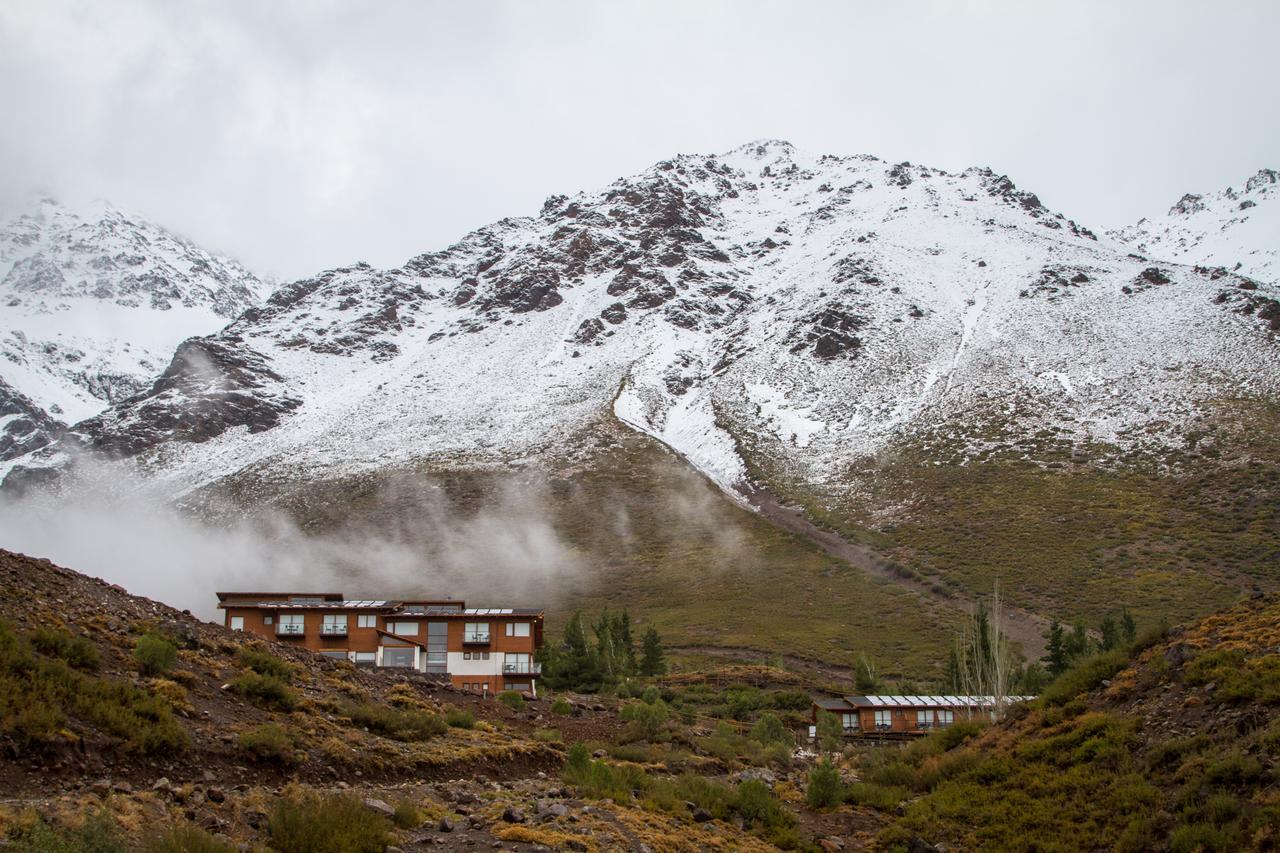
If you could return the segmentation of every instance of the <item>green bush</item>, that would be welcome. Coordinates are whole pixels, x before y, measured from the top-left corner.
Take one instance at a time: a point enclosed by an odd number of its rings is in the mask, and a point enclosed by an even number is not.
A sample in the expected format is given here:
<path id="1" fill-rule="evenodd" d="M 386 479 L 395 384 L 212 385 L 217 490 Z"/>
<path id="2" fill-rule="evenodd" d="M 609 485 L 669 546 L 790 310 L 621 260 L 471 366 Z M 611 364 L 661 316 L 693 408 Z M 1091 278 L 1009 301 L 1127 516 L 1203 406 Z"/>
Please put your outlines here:
<path id="1" fill-rule="evenodd" d="M 279 658 L 272 655 L 260 646 L 250 646 L 241 648 L 237 656 L 241 665 L 261 675 L 275 678 L 285 683 L 291 683 L 294 675 L 294 668 Z"/>
<path id="2" fill-rule="evenodd" d="M 781 744 L 789 747 L 794 745 L 794 735 L 782 722 L 777 716 L 771 713 L 764 713 L 750 731 L 750 738 L 764 745 Z"/>
<path id="3" fill-rule="evenodd" d="M 143 843 L 142 850 L 146 853 L 234 853 L 237 849 L 234 845 L 214 837 L 199 827 L 189 824 L 176 824 L 168 828 L 151 834 Z"/>
<path id="4" fill-rule="evenodd" d="M 173 667 L 177 659 L 177 647 L 171 642 L 158 634 L 148 633 L 141 636 L 136 640 L 133 655 L 143 674 L 154 676 L 166 673 Z"/>
<path id="5" fill-rule="evenodd" d="M 726 784 L 687 771 L 676 780 L 675 791 L 682 801 L 691 802 L 710 813 L 713 817 L 722 820 L 727 818 L 733 806 L 734 800 L 734 790 Z"/>
<path id="6" fill-rule="evenodd" d="M 810 773 L 806 793 L 806 801 L 810 807 L 817 809 L 829 808 L 839 804 L 842 798 L 842 784 L 836 767 L 829 760 L 823 759 L 817 763 Z"/>
<path id="7" fill-rule="evenodd" d="M 868 806 L 881 810 L 888 811 L 894 809 L 901 803 L 910 796 L 911 792 L 906 787 L 879 784 L 870 782 L 856 782 L 849 785 L 844 794 L 846 801 L 855 804 Z"/>
<path id="8" fill-rule="evenodd" d="M 549 743 L 561 742 L 563 738 L 560 730 L 549 728 L 538 728 L 533 733 L 534 740 Z"/>
<path id="9" fill-rule="evenodd" d="M 497 699 L 513 711 L 521 711 L 525 709 L 526 703 L 520 692 L 512 690 L 499 692 Z"/>
<path id="10" fill-rule="evenodd" d="M 361 703 L 346 706 L 342 711 L 357 726 L 363 727 L 376 734 L 400 741 L 422 741 L 446 733 L 449 724 L 440 716 L 419 710 L 408 710 Z"/>
<path id="11" fill-rule="evenodd" d="M 840 750 L 843 744 L 843 725 L 841 719 L 836 714 L 820 709 L 817 714 L 816 728 L 819 748 L 825 752 L 834 752 Z"/>
<path id="12" fill-rule="evenodd" d="M 240 734 L 238 741 L 240 749 L 256 761 L 280 763 L 286 765 L 293 764 L 295 759 L 295 738 L 286 728 L 274 723 L 267 723 Z"/>
<path id="13" fill-rule="evenodd" d="M 32 632 L 30 639 L 34 648 L 44 654 L 60 658 L 74 668 L 89 671 L 96 671 L 100 666 L 101 658 L 98 648 L 90 641 L 85 638 L 74 635 L 67 631 L 48 627 L 41 627 Z"/>
<path id="14" fill-rule="evenodd" d="M 560 715 L 571 715 L 573 712 L 572 704 L 566 699 L 558 696 L 550 706 L 550 712 Z"/>
<path id="15" fill-rule="evenodd" d="M 1186 667 L 1186 682 L 1195 685 L 1215 684 L 1214 699 L 1223 702 L 1241 703 L 1254 701 L 1266 704 L 1280 703 L 1280 655 L 1266 655 L 1248 659 L 1242 650 L 1224 650 L 1203 654 L 1192 660 Z"/>
<path id="16" fill-rule="evenodd" d="M 733 807 L 742 817 L 745 825 L 749 827 L 754 826 L 771 829 L 792 827 L 796 821 L 795 816 L 785 808 L 765 783 L 758 779 L 748 779 L 739 784 L 736 790 Z"/>
<path id="17" fill-rule="evenodd" d="M 360 799 L 346 795 L 324 795 L 303 791 L 294 791 L 277 800 L 268 821 L 267 832 L 271 848 L 282 853 L 381 853 L 391 841 L 390 826 L 387 820 L 364 806 Z"/>
<path id="18" fill-rule="evenodd" d="M 252 671 L 239 676 L 228 685 L 231 691 L 263 707 L 276 709 L 287 712 L 293 710 L 297 703 L 297 695 L 285 682 L 274 676 L 264 675 Z"/>
<path id="19" fill-rule="evenodd" d="M 660 699 L 656 699 L 652 704 L 641 701 L 629 703 L 621 711 L 620 718 L 629 723 L 628 735 L 633 739 L 654 740 L 665 728 L 669 715 L 667 707 Z"/>
<path id="20" fill-rule="evenodd" d="M 410 829 L 420 826 L 424 821 L 423 813 L 416 803 L 405 800 L 396 805 L 392 820 L 399 829 Z"/>
<path id="21" fill-rule="evenodd" d="M 8 734 L 23 744 L 45 743 L 57 739 L 71 717 L 94 725 L 107 734 L 124 740 L 129 747 L 145 754 L 183 750 L 188 744 L 187 734 L 172 716 L 171 706 L 164 698 L 124 681 L 88 675 L 73 668 L 61 659 L 36 656 L 29 643 L 6 623 L 0 622 L 0 733 Z"/>
<path id="22" fill-rule="evenodd" d="M 797 690 L 773 692 L 769 698 L 770 705 L 779 710 L 806 711 L 812 706 L 812 699 L 807 693 Z"/>
<path id="23" fill-rule="evenodd" d="M 644 702 L 648 704 L 653 704 L 661 699 L 661 692 L 657 686 L 651 685 L 644 689 L 639 698 Z"/>
<path id="24" fill-rule="evenodd" d="M 5 850 L 23 853 L 126 853 L 128 848 L 113 818 L 103 809 L 89 815 L 78 829 L 71 829 L 51 824 L 41 818 L 32 826 L 18 830 L 9 837 Z"/>
<path id="25" fill-rule="evenodd" d="M 472 729 L 475 724 L 475 717 L 472 711 L 456 708 L 450 708 L 445 713 L 445 722 L 450 727 L 466 729 Z"/>

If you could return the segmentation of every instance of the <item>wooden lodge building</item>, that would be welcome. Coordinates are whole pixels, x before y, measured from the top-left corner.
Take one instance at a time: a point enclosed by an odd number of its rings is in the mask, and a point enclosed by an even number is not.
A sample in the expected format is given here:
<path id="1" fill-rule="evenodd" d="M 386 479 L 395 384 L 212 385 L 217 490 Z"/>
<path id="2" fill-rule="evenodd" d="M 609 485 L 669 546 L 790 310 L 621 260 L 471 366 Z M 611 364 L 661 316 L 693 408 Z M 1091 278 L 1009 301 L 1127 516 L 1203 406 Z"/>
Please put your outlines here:
<path id="1" fill-rule="evenodd" d="M 819 699 L 813 703 L 812 720 L 816 726 L 818 711 L 826 711 L 840 718 L 844 735 L 851 738 L 892 739 L 924 735 L 936 729 L 950 726 L 956 721 L 990 715 L 995 702 L 992 696 L 854 695 Z M 1008 703 L 1030 700 L 1031 696 L 1005 697 Z"/>
<path id="2" fill-rule="evenodd" d="M 543 641 L 543 610 L 526 608 L 467 609 L 461 600 L 347 600 L 341 593 L 218 592 L 218 607 L 225 612 L 224 626 L 307 649 L 360 666 L 408 669 L 447 678 L 456 686 L 486 694 L 512 690 L 535 693 L 541 665 L 533 660 Z"/>

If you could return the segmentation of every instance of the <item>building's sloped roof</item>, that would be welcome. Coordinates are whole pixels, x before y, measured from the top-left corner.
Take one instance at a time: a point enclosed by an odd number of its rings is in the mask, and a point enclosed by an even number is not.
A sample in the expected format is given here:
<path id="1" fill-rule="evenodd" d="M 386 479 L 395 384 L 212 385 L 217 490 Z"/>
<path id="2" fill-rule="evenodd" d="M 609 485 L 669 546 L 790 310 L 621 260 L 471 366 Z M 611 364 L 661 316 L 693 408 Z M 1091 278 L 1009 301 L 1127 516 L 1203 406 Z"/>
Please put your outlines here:
<path id="1" fill-rule="evenodd" d="M 829 711 L 845 711 L 851 708 L 850 704 L 842 698 L 820 698 L 814 702 L 819 708 Z"/>
<path id="2" fill-rule="evenodd" d="M 871 696 L 845 696 L 844 700 L 855 707 L 880 707 L 963 708 L 984 707 L 994 705 L 997 700 L 992 696 L 954 695 L 873 695 Z M 1006 702 L 1028 701 L 1036 697 L 1030 696 L 1010 696 L 1005 698 Z"/>

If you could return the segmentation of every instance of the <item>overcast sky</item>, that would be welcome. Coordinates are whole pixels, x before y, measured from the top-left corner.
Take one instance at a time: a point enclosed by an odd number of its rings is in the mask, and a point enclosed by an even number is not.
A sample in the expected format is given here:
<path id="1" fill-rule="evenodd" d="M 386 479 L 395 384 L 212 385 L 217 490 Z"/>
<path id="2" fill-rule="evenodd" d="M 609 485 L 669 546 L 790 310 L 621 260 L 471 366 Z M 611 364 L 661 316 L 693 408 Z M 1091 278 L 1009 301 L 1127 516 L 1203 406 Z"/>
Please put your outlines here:
<path id="1" fill-rule="evenodd" d="M 782 138 L 819 153 L 867 153 L 954 170 L 988 164 L 1070 217 L 1105 228 L 1165 209 L 1183 193 L 1237 185 L 1262 166 L 1280 167 L 1280 1 L 1256 2 L 846 2 L 502 3 L 350 2 L 7 0 L 0 6 L 0 213 L 10 216 L 39 192 L 74 203 L 104 197 L 270 274 L 294 278 L 359 259 L 390 267 L 503 216 L 533 214 L 548 194 L 594 188 L 677 153 L 720 152 L 757 138 Z"/>

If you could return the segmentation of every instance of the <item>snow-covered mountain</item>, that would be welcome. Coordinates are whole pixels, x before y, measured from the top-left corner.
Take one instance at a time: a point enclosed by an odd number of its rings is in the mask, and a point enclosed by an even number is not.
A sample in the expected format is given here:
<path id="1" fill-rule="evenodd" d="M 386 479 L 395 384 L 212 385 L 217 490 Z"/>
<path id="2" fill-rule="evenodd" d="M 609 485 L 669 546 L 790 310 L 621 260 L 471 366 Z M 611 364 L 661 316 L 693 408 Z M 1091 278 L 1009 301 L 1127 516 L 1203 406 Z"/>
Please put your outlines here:
<path id="1" fill-rule="evenodd" d="M 235 262 L 209 253 L 151 223 L 101 203 L 80 214 L 46 199 L 36 209 L 0 228 L 0 460 L 45 443 L 60 425 L 76 423 L 148 387 L 171 360 L 176 346 L 187 337 L 212 333 L 266 296 L 270 286 Z"/>
<path id="2" fill-rule="evenodd" d="M 1238 188 L 1232 187 L 1210 194 L 1186 194 L 1163 215 L 1152 217 L 1110 233 L 1112 237 L 1151 257 L 1187 264 L 1222 267 L 1269 284 L 1280 284 L 1280 172 L 1263 168 Z"/>
<path id="3" fill-rule="evenodd" d="M 844 481 L 846 470 L 900 438 L 948 432 L 981 444 L 982 424 L 1129 449 L 1179 443 L 1187 420 L 1222 395 L 1275 395 L 1280 389 L 1280 345 L 1268 322 L 1280 306 L 1276 285 L 1224 270 L 1148 260 L 1051 210 L 1003 176 L 979 167 L 958 174 L 866 156 L 810 156 L 783 142 L 762 140 L 717 156 L 680 156 L 594 192 L 551 197 L 537 216 L 505 219 L 388 271 L 358 264 L 287 285 L 218 333 L 185 342 L 153 389 L 78 424 L 67 440 L 11 463 L 28 469 L 60 465 L 77 445 L 129 460 L 183 492 L 251 468 L 291 478 L 320 478 L 425 460 L 484 465 L 554 453 L 608 414 L 662 440 L 730 491 L 744 489 L 751 459 L 768 459 L 799 481 L 828 487 Z"/>

